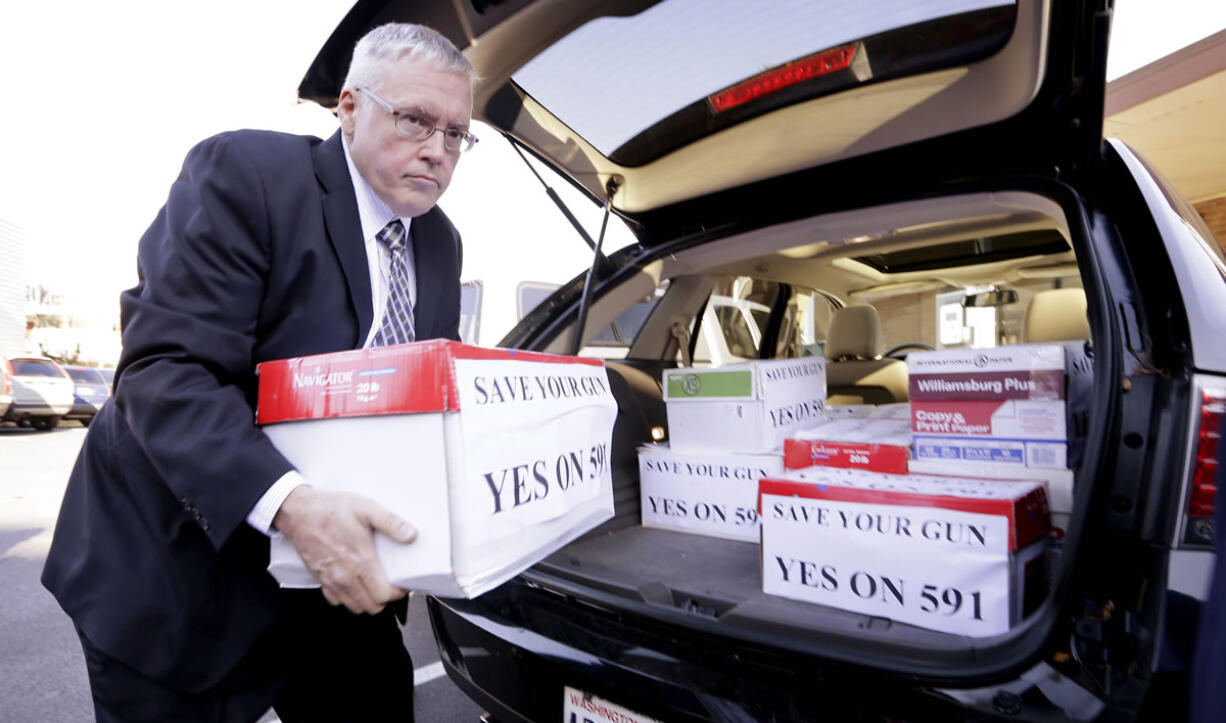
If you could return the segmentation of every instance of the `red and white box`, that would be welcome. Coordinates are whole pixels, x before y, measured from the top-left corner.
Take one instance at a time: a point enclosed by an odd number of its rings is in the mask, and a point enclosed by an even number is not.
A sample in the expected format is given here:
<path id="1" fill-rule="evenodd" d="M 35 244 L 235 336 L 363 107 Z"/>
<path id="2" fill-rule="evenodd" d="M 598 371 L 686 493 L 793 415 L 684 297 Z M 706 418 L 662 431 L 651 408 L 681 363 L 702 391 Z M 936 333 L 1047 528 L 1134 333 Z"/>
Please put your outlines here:
<path id="1" fill-rule="evenodd" d="M 788 469 L 800 469 L 815 465 L 900 474 L 906 474 L 911 453 L 911 439 L 910 422 L 905 419 L 873 418 L 846 418 L 833 421 L 796 433 L 784 442 L 784 466 Z"/>
<path id="2" fill-rule="evenodd" d="M 1049 529 L 1047 500 L 1041 483 L 883 474 L 832 468 L 813 467 L 760 482 L 763 590 L 767 593 L 970 637 L 985 637 L 1005 633 L 1040 602 L 1047 589 L 1043 554 Z"/>
<path id="3" fill-rule="evenodd" d="M 473 597 L 497 586 L 613 515 L 610 445 L 616 408 L 603 364 L 598 360 L 467 346 L 456 341 L 431 341 L 283 360 L 259 365 L 258 422 L 272 442 L 315 488 L 364 493 L 417 528 L 417 539 L 405 545 L 376 533 L 375 552 L 390 582 L 404 589 L 451 597 Z M 272 539 L 269 570 L 283 587 L 318 587 L 287 538 L 277 535 Z"/>
<path id="4" fill-rule="evenodd" d="M 1027 344 L 987 349 L 958 349 L 908 354 L 909 388 L 913 437 L 913 459 L 920 462 L 949 464 L 951 473 L 1007 477 L 1024 468 L 1064 469 L 1079 462 L 1082 435 L 1069 427 L 1078 427 L 1070 410 L 1087 405 L 1090 393 L 1092 363 L 1087 359 L 1083 343 Z"/>

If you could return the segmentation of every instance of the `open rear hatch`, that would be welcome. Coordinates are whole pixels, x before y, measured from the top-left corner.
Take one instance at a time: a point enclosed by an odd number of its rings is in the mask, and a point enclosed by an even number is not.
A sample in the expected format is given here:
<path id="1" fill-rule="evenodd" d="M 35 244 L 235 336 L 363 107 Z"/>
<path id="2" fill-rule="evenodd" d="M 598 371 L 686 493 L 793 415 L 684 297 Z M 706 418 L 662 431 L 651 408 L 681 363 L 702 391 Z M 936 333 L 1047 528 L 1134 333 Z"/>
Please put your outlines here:
<path id="1" fill-rule="evenodd" d="M 712 3 L 701 0 L 626 1 L 530 0 L 358 1 L 318 55 L 299 88 L 300 97 L 334 106 L 354 42 L 370 28 L 389 21 L 425 22 L 446 35 L 467 54 L 481 77 L 475 88 L 474 116 L 542 160 L 598 202 L 622 216 L 641 242 L 642 259 L 759 228 L 866 205 L 941 193 L 1024 190 L 1052 200 L 1081 271 L 1097 348 L 1095 398 L 1101 412 L 1092 418 L 1078 501 L 1065 550 L 1074 554 L 1089 494 L 1085 480 L 1101 461 L 1116 392 L 1106 380 L 1119 377 L 1104 291 L 1097 281 L 1090 227 L 1071 182 L 1093 171 L 1100 154 L 1108 8 L 1107 0 L 882 0 L 876 3 L 830 2 Z M 615 468 L 618 516 L 595 535 L 569 546 L 522 576 L 530 583 L 697 631 L 884 668 L 931 680 L 983 679 L 1033 662 L 1055 625 L 1069 564 L 1056 576 L 1055 595 L 1011 633 L 993 638 L 965 638 L 763 594 L 757 545 L 639 527 L 637 466 Z M 614 442 L 623 457 L 649 439 L 664 410 L 650 376 L 628 363 L 611 371 L 622 407 Z M 529 345 L 542 347 L 553 340 L 537 336 Z M 862 218 L 860 232 L 875 230 Z"/>

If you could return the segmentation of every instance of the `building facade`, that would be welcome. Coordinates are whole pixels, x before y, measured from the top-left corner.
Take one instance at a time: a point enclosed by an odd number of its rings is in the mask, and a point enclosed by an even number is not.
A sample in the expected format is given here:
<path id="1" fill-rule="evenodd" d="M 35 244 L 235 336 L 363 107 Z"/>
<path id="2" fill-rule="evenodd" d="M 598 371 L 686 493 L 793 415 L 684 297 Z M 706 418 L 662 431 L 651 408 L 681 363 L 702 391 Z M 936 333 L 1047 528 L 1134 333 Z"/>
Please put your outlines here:
<path id="1" fill-rule="evenodd" d="M 24 250 L 24 234 L 21 227 L 0 218 L 0 355 L 15 355 L 21 353 L 25 345 L 25 326 L 26 276 Z"/>

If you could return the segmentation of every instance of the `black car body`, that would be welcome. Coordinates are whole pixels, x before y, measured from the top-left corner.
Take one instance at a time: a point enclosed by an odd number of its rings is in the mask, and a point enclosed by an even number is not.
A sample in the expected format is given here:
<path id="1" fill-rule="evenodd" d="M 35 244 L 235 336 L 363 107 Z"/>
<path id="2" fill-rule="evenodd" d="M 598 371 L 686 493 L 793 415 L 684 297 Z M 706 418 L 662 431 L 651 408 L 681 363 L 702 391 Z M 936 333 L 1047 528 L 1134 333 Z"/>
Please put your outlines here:
<path id="1" fill-rule="evenodd" d="M 64 364 L 65 370 L 74 381 L 74 394 L 73 407 L 63 418 L 79 421 L 87 427 L 103 404 L 111 395 L 110 384 L 97 368 Z"/>
<path id="2" fill-rule="evenodd" d="M 672 721 L 816 720 L 1121 719 L 1156 710 L 1176 720 L 1189 642 L 1185 622 L 1204 595 L 1212 559 L 1212 478 L 1226 386 L 1226 258 L 1194 211 L 1124 143 L 1101 138 L 1104 71 L 1112 4 L 1107 0 L 928 3 L 891 4 L 799 3 L 690 5 L 682 1 L 359 2 L 325 45 L 300 87 L 301 97 L 334 104 L 353 42 L 369 28 L 392 19 L 429 23 L 462 47 L 480 74 L 473 113 L 623 219 L 639 239 L 548 297 L 504 339 L 503 346 L 581 354 L 608 324 L 648 298 L 652 307 L 618 361 L 607 364 L 620 409 L 614 435 L 616 517 L 500 588 L 473 600 L 430 600 L 428 610 L 450 678 L 501 721 L 548 721 L 644 717 Z M 636 446 L 667 434 L 660 384 L 662 369 L 693 364 L 708 299 L 740 292 L 772 313 L 752 351 L 761 358 L 810 354 L 836 310 L 857 300 L 879 308 L 891 346 L 938 341 L 932 319 L 943 298 L 1009 286 L 1028 299 L 1057 289 L 1083 289 L 1085 331 L 1093 362 L 1092 397 L 1080 431 L 1085 438 L 1046 600 L 1007 634 L 991 638 L 962 637 L 762 594 L 757 546 L 642 527 Z M 657 115 L 637 115 L 656 95 L 716 68 L 744 42 L 768 46 L 771 32 L 812 45 L 744 68 L 697 95 L 676 97 Z M 997 343 L 1025 341 L 1028 322 L 1016 308 L 1000 307 L 992 321 Z M 832 37 L 827 24 L 852 29 Z"/>

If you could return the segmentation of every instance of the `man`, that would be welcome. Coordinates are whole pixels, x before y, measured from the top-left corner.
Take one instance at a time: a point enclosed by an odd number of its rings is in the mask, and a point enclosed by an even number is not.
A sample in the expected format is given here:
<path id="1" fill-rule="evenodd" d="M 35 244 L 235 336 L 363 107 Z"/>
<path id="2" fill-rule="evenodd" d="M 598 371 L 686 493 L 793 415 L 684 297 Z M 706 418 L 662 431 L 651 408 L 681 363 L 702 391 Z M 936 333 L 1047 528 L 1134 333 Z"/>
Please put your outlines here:
<path id="1" fill-rule="evenodd" d="M 460 238 L 435 203 L 447 187 L 461 151 L 470 147 L 472 67 L 447 39 L 422 26 L 391 24 L 375 29 L 357 44 L 339 103 L 340 131 L 327 140 L 245 130 L 208 139 L 191 151 L 165 205 L 139 244 L 140 283 L 121 297 L 124 347 L 115 381 L 115 397 L 95 418 L 70 479 L 42 580 L 72 618 L 81 637 L 98 720 L 255 720 L 272 704 L 283 720 L 411 720 L 412 668 L 389 604 L 406 594 L 390 585 L 373 558 L 373 531 L 411 543 L 413 528 L 365 497 L 312 489 L 254 425 L 255 365 L 267 360 L 435 337 L 458 339 Z M 285 533 L 322 585 L 321 591 L 281 591 L 267 572 L 268 534 Z"/>

